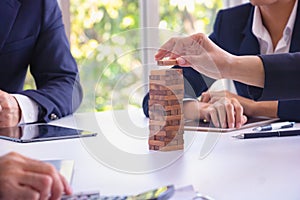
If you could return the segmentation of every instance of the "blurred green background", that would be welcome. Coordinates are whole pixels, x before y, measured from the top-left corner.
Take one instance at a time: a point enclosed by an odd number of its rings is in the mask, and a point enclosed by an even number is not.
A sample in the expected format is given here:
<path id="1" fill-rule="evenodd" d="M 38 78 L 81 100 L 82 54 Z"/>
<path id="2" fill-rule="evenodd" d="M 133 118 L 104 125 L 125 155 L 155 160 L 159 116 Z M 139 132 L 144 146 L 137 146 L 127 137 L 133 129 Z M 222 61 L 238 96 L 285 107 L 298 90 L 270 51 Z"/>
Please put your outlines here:
<path id="1" fill-rule="evenodd" d="M 71 15 L 71 31 L 70 40 L 72 53 L 76 60 L 80 71 L 81 82 L 83 86 L 84 94 L 84 99 L 79 111 L 101 111 L 115 109 L 124 109 L 130 107 L 141 107 L 142 99 L 144 95 L 143 84 L 143 73 L 145 73 L 142 66 L 140 45 L 141 43 L 140 18 L 139 0 L 70 0 L 71 5 L 70 9 Z M 222 0 L 159 0 L 159 16 L 160 14 L 159 28 L 163 30 L 169 30 L 181 34 L 190 34 L 198 32 L 210 33 L 212 28 L 216 13 L 222 6 Z M 34 88 L 34 82 L 29 77 L 26 82 L 25 89 Z M 160 44 L 165 41 L 159 41 Z"/>

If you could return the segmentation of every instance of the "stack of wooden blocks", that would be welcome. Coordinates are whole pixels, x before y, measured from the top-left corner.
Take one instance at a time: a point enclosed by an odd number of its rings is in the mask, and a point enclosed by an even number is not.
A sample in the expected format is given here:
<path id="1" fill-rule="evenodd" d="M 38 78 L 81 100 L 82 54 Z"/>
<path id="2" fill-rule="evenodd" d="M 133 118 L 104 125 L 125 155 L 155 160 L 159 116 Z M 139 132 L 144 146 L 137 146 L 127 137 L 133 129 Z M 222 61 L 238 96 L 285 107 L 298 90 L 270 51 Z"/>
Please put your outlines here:
<path id="1" fill-rule="evenodd" d="M 164 151 L 181 150 L 184 148 L 183 130 L 184 124 L 183 112 L 182 108 L 184 92 L 184 82 L 182 73 L 182 69 L 167 69 L 163 70 L 151 70 L 149 78 L 149 119 L 150 117 L 149 126 L 150 134 L 148 144 L 149 142 L 149 150 L 160 150 Z"/>

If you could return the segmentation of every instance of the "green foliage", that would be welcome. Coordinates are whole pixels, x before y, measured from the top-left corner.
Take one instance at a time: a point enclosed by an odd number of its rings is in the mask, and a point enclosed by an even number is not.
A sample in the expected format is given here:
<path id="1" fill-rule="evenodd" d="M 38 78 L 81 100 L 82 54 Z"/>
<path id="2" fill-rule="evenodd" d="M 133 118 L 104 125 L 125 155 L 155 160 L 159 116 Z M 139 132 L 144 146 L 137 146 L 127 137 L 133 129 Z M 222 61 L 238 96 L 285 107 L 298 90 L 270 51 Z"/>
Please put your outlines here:
<path id="1" fill-rule="evenodd" d="M 143 68 L 141 62 L 141 53 L 139 47 L 141 39 L 141 31 L 138 30 L 140 22 L 140 17 L 138 0 L 71 0 L 71 41 L 72 53 L 78 63 L 85 97 L 81 109 L 85 111 L 100 111 L 110 109 L 123 109 L 129 106 L 135 106 L 140 107 L 142 98 L 145 92 L 140 87 L 143 81 Z M 160 21 L 159 26 L 161 28 L 189 34 L 197 32 L 202 32 L 209 33 L 217 10 L 222 6 L 222 0 L 212 0 L 208 1 L 200 0 L 159 0 Z"/>

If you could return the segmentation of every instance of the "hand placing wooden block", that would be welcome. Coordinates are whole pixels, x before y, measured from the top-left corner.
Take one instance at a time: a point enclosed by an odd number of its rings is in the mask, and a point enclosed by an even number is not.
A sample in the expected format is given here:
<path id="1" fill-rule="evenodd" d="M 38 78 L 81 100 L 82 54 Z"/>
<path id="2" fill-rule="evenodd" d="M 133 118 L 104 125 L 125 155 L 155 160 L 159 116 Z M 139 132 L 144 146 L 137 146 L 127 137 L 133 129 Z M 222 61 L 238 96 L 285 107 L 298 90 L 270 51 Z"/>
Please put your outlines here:
<path id="1" fill-rule="evenodd" d="M 168 66 L 177 65 L 178 64 L 176 59 L 167 59 L 165 60 L 159 60 L 157 61 L 157 65 L 162 66 Z"/>

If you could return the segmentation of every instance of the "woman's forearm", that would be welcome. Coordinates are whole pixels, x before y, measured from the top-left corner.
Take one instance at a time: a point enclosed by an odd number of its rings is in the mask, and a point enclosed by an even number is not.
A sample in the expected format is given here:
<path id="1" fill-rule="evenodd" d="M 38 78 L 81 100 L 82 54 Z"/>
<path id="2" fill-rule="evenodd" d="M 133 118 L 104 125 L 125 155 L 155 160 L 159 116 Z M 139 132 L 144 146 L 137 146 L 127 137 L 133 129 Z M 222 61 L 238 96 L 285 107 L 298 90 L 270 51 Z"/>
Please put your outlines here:
<path id="1" fill-rule="evenodd" d="M 264 87 L 264 84 L 265 76 L 263 64 L 261 60 L 258 56 L 232 56 L 228 62 L 227 70 L 223 71 L 224 78 L 228 78 L 231 79 L 251 85 L 260 87 Z"/>

